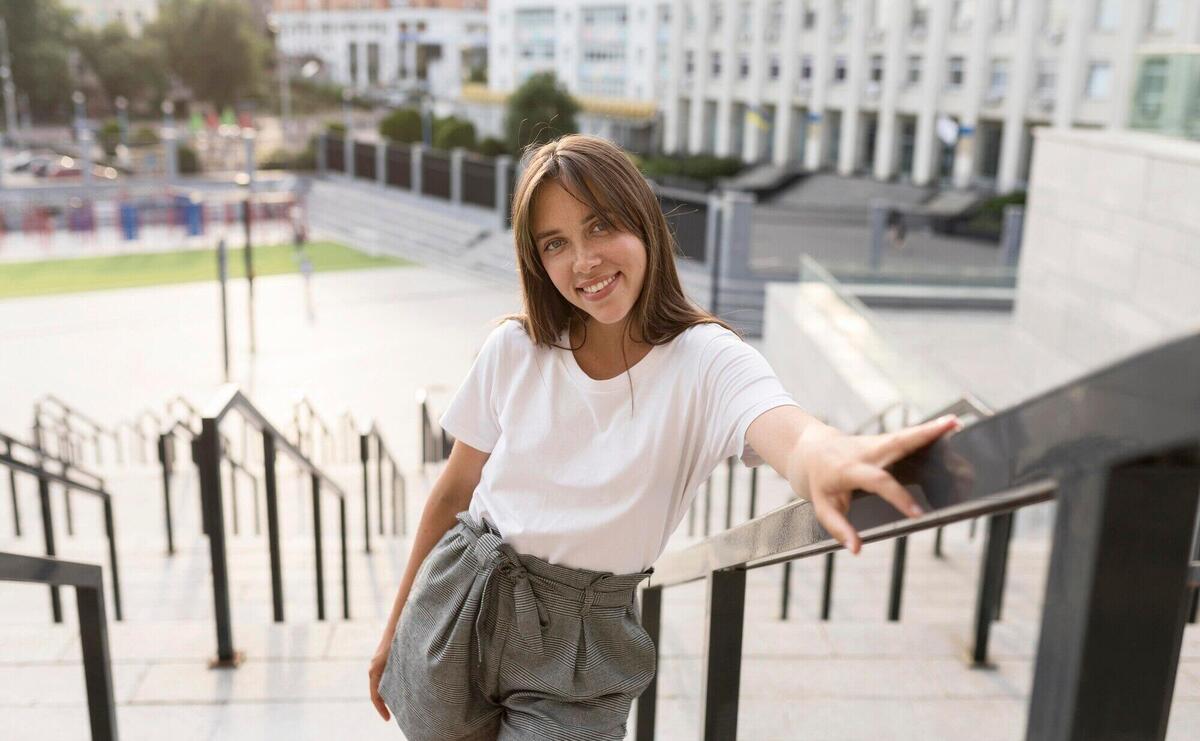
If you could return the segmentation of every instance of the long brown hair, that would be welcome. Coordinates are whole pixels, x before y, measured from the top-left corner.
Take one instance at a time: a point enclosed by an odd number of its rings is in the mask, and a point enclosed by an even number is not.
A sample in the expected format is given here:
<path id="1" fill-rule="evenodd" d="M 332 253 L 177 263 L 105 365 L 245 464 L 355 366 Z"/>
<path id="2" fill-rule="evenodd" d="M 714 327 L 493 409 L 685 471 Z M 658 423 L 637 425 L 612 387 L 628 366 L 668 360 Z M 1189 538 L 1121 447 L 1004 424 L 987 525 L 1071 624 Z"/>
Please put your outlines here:
<path id="1" fill-rule="evenodd" d="M 684 294 L 674 260 L 679 250 L 654 191 L 622 149 L 602 138 L 572 133 L 533 149 L 513 195 L 512 224 L 524 312 L 504 318 L 518 319 L 536 345 L 559 347 L 557 340 L 575 318 L 586 332 L 587 313 L 567 301 L 558 291 L 542 264 L 532 232 L 532 203 L 541 184 L 554 180 L 573 197 L 621 231 L 635 234 L 646 247 L 646 270 L 642 287 L 626 323 L 627 333 L 636 327 L 642 341 L 652 345 L 665 344 L 694 324 L 715 323 L 732 330 L 729 325 L 693 303 Z"/>

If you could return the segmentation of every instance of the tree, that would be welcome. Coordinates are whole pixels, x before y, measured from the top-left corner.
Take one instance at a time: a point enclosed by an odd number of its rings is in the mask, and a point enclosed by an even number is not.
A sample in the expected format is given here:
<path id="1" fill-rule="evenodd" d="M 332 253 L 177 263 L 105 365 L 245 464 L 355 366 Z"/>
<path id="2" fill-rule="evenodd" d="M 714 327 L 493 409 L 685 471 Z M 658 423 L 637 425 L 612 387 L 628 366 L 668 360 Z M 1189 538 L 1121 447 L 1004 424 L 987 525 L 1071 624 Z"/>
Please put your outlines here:
<path id="1" fill-rule="evenodd" d="M 12 67 L 13 81 L 18 91 L 28 95 L 33 115 L 39 118 L 50 116 L 61 119 L 69 115 L 71 104 L 70 98 L 74 87 L 70 62 L 71 41 L 75 26 L 73 13 L 62 6 L 60 0 L 0 0 L 0 14 L 5 20 Z"/>
<path id="2" fill-rule="evenodd" d="M 269 48 L 250 15 L 247 4 L 238 0 L 161 0 L 157 20 L 147 28 L 147 34 L 162 44 L 169 71 L 192 91 L 195 98 L 209 102 L 219 109 L 258 94 L 269 59 Z"/>
<path id="3" fill-rule="evenodd" d="M 383 118 L 380 123 L 379 129 L 381 136 L 391 141 L 401 143 L 418 143 L 423 141 L 423 135 L 421 117 L 419 112 L 410 108 L 401 108 L 393 111 Z"/>
<path id="4" fill-rule="evenodd" d="M 558 85 L 552 71 L 534 74 L 509 97 L 505 126 L 507 140 L 511 151 L 523 151 L 526 146 L 532 143 L 541 144 L 562 135 L 579 132 L 575 116 L 580 109 L 578 104 L 563 87 Z"/>
<path id="5" fill-rule="evenodd" d="M 81 29 L 75 38 L 83 61 L 93 72 L 110 107 L 115 107 L 115 98 L 122 96 L 132 103 L 149 103 L 162 98 L 167 88 L 167 79 L 164 71 L 165 61 L 162 47 L 152 38 L 131 36 L 123 23 L 113 22 L 101 29 Z"/>
<path id="6" fill-rule="evenodd" d="M 434 149 L 449 150 L 458 147 L 474 149 L 476 141 L 476 133 L 474 125 L 469 121 L 451 116 L 439 122 L 440 125 L 435 127 L 432 144 Z"/>

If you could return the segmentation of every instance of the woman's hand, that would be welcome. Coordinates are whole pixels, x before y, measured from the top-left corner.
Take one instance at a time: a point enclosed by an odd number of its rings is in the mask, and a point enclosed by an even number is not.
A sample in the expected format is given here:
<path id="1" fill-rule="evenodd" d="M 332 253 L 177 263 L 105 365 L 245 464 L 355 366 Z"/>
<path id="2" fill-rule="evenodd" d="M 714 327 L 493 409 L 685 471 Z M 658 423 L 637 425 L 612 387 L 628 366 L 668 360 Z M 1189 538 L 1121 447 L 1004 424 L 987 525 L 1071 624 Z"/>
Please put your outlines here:
<path id="1" fill-rule="evenodd" d="M 853 491 L 859 489 L 877 494 L 907 516 L 916 517 L 924 512 L 908 492 L 885 468 L 946 434 L 962 427 L 956 416 L 950 415 L 927 423 L 880 435 L 850 436 L 818 423 L 807 426 L 789 460 L 786 476 L 794 491 L 811 502 L 818 521 L 828 533 L 851 552 L 857 554 L 861 547 L 861 539 L 847 517 Z"/>
<path id="2" fill-rule="evenodd" d="M 388 660 L 390 646 L 390 642 L 385 642 L 380 645 L 370 662 L 369 673 L 369 688 L 371 700 L 382 719 L 386 721 L 390 720 L 389 709 L 379 693 L 379 685 Z"/>

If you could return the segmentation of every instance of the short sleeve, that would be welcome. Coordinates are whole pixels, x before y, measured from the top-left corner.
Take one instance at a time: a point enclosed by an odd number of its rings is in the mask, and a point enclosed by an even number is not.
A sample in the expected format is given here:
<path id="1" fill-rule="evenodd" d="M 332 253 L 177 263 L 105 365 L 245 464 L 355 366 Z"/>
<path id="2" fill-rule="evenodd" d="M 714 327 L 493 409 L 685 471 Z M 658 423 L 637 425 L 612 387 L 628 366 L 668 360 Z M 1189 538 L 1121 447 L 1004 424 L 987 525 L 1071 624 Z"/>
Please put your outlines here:
<path id="1" fill-rule="evenodd" d="M 714 338 L 706 345 L 703 359 L 705 371 L 703 378 L 705 391 L 709 396 L 707 407 L 712 414 L 706 427 L 709 438 L 707 449 L 718 452 L 719 460 L 738 455 L 746 466 L 759 466 L 765 461 L 745 442 L 746 431 L 754 420 L 763 413 L 778 406 L 797 406 L 761 353 L 733 333 L 726 330 Z"/>
<path id="2" fill-rule="evenodd" d="M 500 435 L 500 396 L 498 386 L 499 379 L 503 377 L 505 335 L 510 331 L 509 322 L 504 322 L 490 333 L 478 353 L 467 375 L 439 420 L 441 427 L 453 437 L 482 452 L 491 453 Z"/>

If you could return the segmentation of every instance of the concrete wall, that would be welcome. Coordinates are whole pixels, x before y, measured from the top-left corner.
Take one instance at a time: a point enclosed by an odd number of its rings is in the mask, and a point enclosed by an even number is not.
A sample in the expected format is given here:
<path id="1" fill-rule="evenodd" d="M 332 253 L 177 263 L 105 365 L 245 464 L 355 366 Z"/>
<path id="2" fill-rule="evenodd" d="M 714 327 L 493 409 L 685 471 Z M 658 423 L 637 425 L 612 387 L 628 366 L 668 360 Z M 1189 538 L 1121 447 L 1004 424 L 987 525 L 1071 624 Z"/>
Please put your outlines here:
<path id="1" fill-rule="evenodd" d="M 1015 310 L 1015 323 L 1040 341 L 1089 368 L 1105 363 L 1169 336 L 1200 326 L 1200 143 L 1141 133 L 1038 129 L 1036 139 Z"/>

